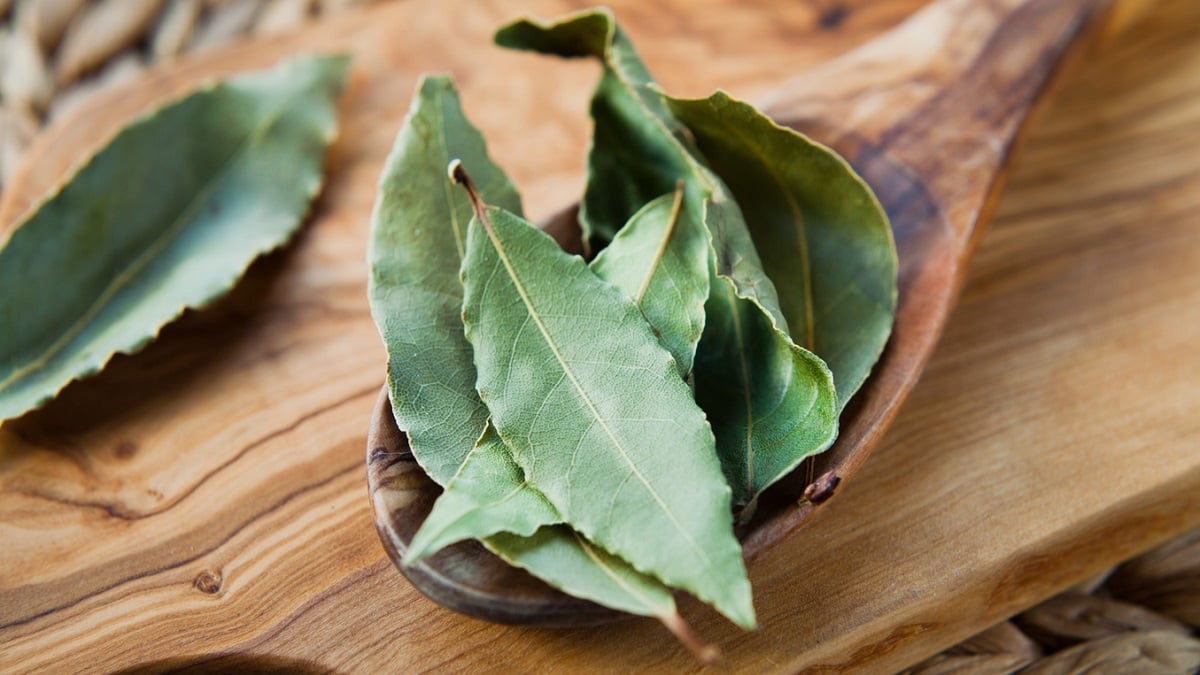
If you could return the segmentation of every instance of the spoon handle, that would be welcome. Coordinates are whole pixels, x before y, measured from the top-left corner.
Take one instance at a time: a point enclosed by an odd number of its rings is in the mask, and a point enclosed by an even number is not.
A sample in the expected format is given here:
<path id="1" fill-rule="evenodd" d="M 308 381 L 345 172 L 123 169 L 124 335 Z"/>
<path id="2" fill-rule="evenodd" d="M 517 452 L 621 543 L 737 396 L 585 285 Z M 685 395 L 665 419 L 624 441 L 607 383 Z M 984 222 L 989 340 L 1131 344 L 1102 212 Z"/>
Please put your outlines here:
<path id="1" fill-rule="evenodd" d="M 837 444 L 817 459 L 812 474 L 850 478 L 862 465 L 921 373 L 954 305 L 971 254 L 1005 176 L 1007 166 L 1026 123 L 1056 77 L 1102 25 L 1111 3 L 1104 0 L 936 0 L 889 33 L 782 86 L 764 106 L 772 117 L 832 145 L 848 159 L 873 188 L 888 214 L 899 251 L 899 306 L 891 339 L 870 381 L 845 415 Z M 743 548 L 752 560 L 810 520 L 821 505 L 803 499 L 755 528 L 746 538 Z"/>
<path id="2" fill-rule="evenodd" d="M 880 156 L 912 173 L 913 181 L 924 186 L 953 229 L 959 249 L 969 249 L 977 223 L 985 219 L 1011 153 L 1028 118 L 1058 74 L 1072 61 L 1085 37 L 1101 26 L 1113 3 L 1102 0 L 936 0 L 884 36 L 780 87 L 765 105 L 771 115 L 789 126 L 803 129 L 832 144 L 865 173 Z"/>

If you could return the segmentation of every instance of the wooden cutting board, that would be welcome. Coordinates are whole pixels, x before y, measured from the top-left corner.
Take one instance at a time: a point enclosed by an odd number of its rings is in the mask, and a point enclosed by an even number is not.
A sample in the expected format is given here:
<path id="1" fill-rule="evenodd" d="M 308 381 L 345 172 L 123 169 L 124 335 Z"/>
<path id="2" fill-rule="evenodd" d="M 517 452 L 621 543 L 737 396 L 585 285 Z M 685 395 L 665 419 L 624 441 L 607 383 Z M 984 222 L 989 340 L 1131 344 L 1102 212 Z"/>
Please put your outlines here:
<path id="1" fill-rule="evenodd" d="M 297 668 L 321 671 L 694 669 L 692 658 L 651 620 L 569 631 L 498 626 L 448 613 L 416 593 L 388 561 L 370 523 L 363 448 L 371 405 L 383 378 L 384 353 L 366 308 L 364 248 L 375 181 L 421 70 L 451 71 L 460 78 L 468 113 L 483 127 L 495 157 L 516 178 L 534 218 L 552 213 L 579 194 L 588 123 L 583 113 L 597 67 L 508 53 L 489 46 L 491 29 L 520 11 L 551 15 L 582 5 L 564 0 L 536 0 L 518 9 L 499 2 L 406 0 L 276 40 L 253 43 L 154 72 L 144 81 L 107 95 L 37 140 L 26 176 L 7 187 L 0 213 L 4 228 L 129 116 L 211 75 L 264 66 L 297 51 L 339 49 L 356 55 L 326 192 L 296 245 L 257 263 L 234 293 L 211 309 L 187 315 L 136 357 L 118 357 L 102 375 L 72 386 L 50 406 L 0 427 L 0 671 L 109 671 L 146 664 Z M 1140 24 L 1091 54 L 1034 132 L 975 261 L 961 304 L 921 384 L 865 468 L 817 520 L 750 568 L 762 629 L 744 634 L 696 603 L 683 608 L 700 633 L 721 646 L 736 672 L 892 670 L 908 665 L 1200 521 L 1200 121 L 1200 7 L 1191 0 L 1164 0 Z M 623 0 L 611 4 L 667 90 L 699 96 L 718 86 L 752 100 L 783 80 L 876 34 L 921 4 L 918 0 L 792 3 L 699 1 L 647 4 Z"/>

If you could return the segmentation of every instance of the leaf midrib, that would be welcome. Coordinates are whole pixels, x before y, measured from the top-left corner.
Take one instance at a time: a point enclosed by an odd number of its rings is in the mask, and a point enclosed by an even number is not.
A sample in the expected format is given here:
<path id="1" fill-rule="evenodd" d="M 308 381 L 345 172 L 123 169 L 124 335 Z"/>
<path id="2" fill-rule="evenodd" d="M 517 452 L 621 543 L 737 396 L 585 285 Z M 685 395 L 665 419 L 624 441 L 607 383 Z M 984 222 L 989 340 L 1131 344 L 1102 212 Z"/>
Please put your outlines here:
<path id="1" fill-rule="evenodd" d="M 75 322 L 53 343 L 34 360 L 15 370 L 0 382 L 0 395 L 26 376 L 44 366 L 81 333 L 108 303 L 160 253 L 167 247 L 186 226 L 202 204 L 206 203 L 230 172 L 253 146 L 255 140 L 265 135 L 282 117 L 294 97 L 289 97 L 285 103 L 275 110 L 248 134 L 239 149 L 221 166 L 214 179 L 210 181 L 198 192 L 170 225 L 159 235 L 153 239 L 149 246 L 116 276 L 79 319 Z"/>
<path id="2" fill-rule="evenodd" d="M 671 238 L 677 224 L 681 209 L 683 194 L 682 189 L 677 189 L 675 195 L 667 226 L 654 256 L 651 260 L 645 275 L 634 298 L 634 304 L 641 306 L 643 299 L 665 256 Z"/>

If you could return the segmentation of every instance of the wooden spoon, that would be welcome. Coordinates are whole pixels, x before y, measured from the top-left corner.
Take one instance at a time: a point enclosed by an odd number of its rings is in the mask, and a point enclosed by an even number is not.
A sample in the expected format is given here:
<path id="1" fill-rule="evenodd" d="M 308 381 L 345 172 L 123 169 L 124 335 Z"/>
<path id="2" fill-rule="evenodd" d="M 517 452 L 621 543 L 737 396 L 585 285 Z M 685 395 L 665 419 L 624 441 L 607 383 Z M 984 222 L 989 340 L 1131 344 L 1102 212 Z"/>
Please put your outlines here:
<path id="1" fill-rule="evenodd" d="M 874 372 L 843 415 L 840 437 L 832 449 L 764 494 L 754 521 L 740 534 L 750 562 L 808 522 L 865 461 L 917 381 L 943 329 L 961 287 L 965 269 L 1027 123 L 1055 79 L 1108 14 L 1109 4 L 1100 0 L 938 0 L 880 38 L 776 89 L 764 106 L 776 120 L 805 132 L 843 153 L 877 193 L 891 220 L 899 252 L 899 303 L 892 337 Z M 613 619 L 617 613 L 564 595 L 494 557 L 476 542 L 455 545 L 402 572 L 426 595 L 450 609 L 491 621 L 548 625 L 588 624 Z M 385 388 L 374 409 L 367 449 L 371 501 L 377 529 L 392 558 L 398 561 L 440 491 L 411 458 L 405 437 L 394 424 Z M 567 212 L 546 225 L 563 242 L 572 240 L 573 213 Z"/>

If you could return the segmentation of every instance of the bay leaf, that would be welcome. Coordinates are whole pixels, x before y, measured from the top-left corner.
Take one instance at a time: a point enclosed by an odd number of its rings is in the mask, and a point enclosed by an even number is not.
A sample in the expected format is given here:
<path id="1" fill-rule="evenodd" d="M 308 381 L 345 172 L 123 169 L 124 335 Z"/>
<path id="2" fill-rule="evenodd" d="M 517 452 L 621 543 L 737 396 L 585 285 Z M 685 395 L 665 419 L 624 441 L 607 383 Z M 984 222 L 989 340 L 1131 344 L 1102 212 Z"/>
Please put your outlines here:
<path id="1" fill-rule="evenodd" d="M 639 573 L 622 560 L 593 545 L 577 532 L 565 525 L 547 525 L 527 537 L 505 532 L 486 539 L 485 544 L 511 565 L 525 569 L 570 595 L 582 598 L 604 598 L 603 605 L 622 611 L 645 616 L 666 617 L 676 613 L 674 599 L 669 589 L 653 577 Z"/>
<path id="2" fill-rule="evenodd" d="M 267 71 L 240 76 L 207 87 L 142 118 L 125 128 L 23 221 L 0 250 L 0 414 L 0 420 L 14 417 L 49 400 L 70 381 L 99 371 L 115 353 L 136 351 L 156 336 L 160 328 L 190 307 L 203 307 L 231 288 L 254 258 L 283 244 L 297 229 L 321 185 L 323 152 L 336 133 L 335 101 L 349 63 L 345 57 L 313 57 L 294 60 Z"/>
<path id="3" fill-rule="evenodd" d="M 490 424 L 459 472 L 448 484 L 412 541 L 403 561 L 408 566 L 446 546 L 467 539 L 480 539 L 484 546 L 507 563 L 527 571 L 563 592 L 624 612 L 657 618 L 703 661 L 712 659 L 713 650 L 699 641 L 678 613 L 671 590 L 655 577 L 637 571 L 625 561 L 596 546 L 563 522 L 556 509 L 524 479 L 524 473 Z"/>
<path id="4" fill-rule="evenodd" d="M 682 378 L 690 377 L 697 344 L 704 329 L 704 303 L 709 294 L 708 276 L 708 238 L 703 221 L 703 213 L 685 207 L 684 188 L 681 182 L 675 192 L 651 201 L 633 215 L 612 241 L 592 262 L 590 268 L 599 276 L 617 287 L 639 307 L 664 346 L 674 358 Z"/>
<path id="5" fill-rule="evenodd" d="M 579 211 L 585 246 L 597 250 L 604 247 L 624 224 L 646 203 L 674 189 L 679 174 L 687 169 L 687 157 L 679 153 L 676 145 L 661 142 L 661 134 L 682 133 L 682 129 L 667 108 L 660 94 L 646 87 L 653 80 L 628 39 L 605 7 L 572 13 L 551 24 L 523 18 L 501 27 L 495 34 L 495 42 L 501 46 L 566 57 L 591 57 L 599 59 L 605 68 L 591 100 L 591 114 L 595 122 L 595 131 L 588 153 L 589 180 Z M 638 161 L 626 161 L 632 153 Z"/>
<path id="6" fill-rule="evenodd" d="M 476 387 L 492 414 L 492 422 L 529 480 L 554 505 L 567 522 L 589 540 L 668 585 L 686 589 L 743 627 L 754 627 L 754 614 L 740 548 L 731 531 L 730 494 L 716 458 L 711 430 L 671 357 L 661 346 L 636 305 L 589 270 L 581 258 L 564 253 L 550 237 L 504 209 L 476 204 L 462 269 L 464 293 L 463 318 L 478 372 Z M 469 183 L 459 165 L 454 174 L 460 182 Z"/>
<path id="7" fill-rule="evenodd" d="M 710 374 L 696 372 L 696 399 L 714 423 L 718 453 L 736 505 L 744 507 L 743 518 L 752 514 L 756 496 L 809 456 L 829 448 L 837 434 L 837 398 L 832 377 L 817 357 L 792 342 L 774 283 L 766 273 L 738 202 L 723 181 L 699 159 L 703 156 L 691 141 L 691 132 L 677 119 L 609 11 L 601 9 L 575 13 L 551 23 L 522 19 L 499 29 L 495 40 L 502 45 L 570 57 L 587 55 L 600 58 L 606 67 L 591 103 L 596 129 L 589 154 L 587 194 L 602 202 L 606 194 L 624 211 L 633 208 L 642 195 L 623 184 L 637 184 L 650 193 L 670 181 L 685 181 L 686 212 L 702 213 L 709 240 L 711 271 L 704 332 L 697 347 L 696 367 L 710 369 Z M 606 218 L 592 228 L 599 233 L 612 225 L 611 213 L 585 210 L 581 218 Z"/>
<path id="8" fill-rule="evenodd" d="M 692 132 L 705 161 L 729 187 L 740 206 L 768 276 L 775 281 L 783 311 L 796 343 L 820 356 L 832 370 L 841 409 L 864 382 L 888 338 L 895 314 L 897 261 L 891 229 L 883 209 L 867 185 L 839 155 L 789 128 L 781 127 L 748 104 L 718 92 L 703 100 L 667 99 L 671 109 Z"/>
<path id="9" fill-rule="evenodd" d="M 790 341 L 757 306 L 738 297 L 730 285 L 713 282 L 713 290 L 705 307 L 706 323 L 694 369 L 695 397 L 712 422 L 722 467 L 733 493 L 733 504 L 740 507 L 739 521 L 746 521 L 754 514 L 757 500 L 762 491 L 798 467 L 806 459 L 827 449 L 837 437 L 838 409 L 832 374 L 820 358 Z"/>
<path id="10" fill-rule="evenodd" d="M 388 351 L 387 381 L 393 413 L 399 428 L 407 433 L 415 459 L 433 480 L 443 486 L 457 473 L 485 427 L 489 413 L 475 391 L 476 373 L 470 345 L 463 333 L 461 315 L 463 294 L 459 274 L 472 209 L 465 195 L 445 178 L 445 167 L 455 157 L 471 163 L 479 177 L 479 188 L 486 199 L 520 214 L 521 200 L 509 178 L 489 158 L 484 138 L 463 114 L 457 92 L 449 76 L 431 76 L 423 78 L 383 169 L 371 218 L 372 224 L 367 256 L 370 266 L 368 293 L 372 315 Z"/>
<path id="11" fill-rule="evenodd" d="M 759 304 L 786 334 L 787 326 L 773 282 L 765 273 L 739 207 L 722 181 L 696 158 L 689 131 L 675 117 L 633 47 L 607 8 L 577 11 L 551 23 L 522 18 L 498 29 L 494 40 L 502 46 L 567 57 L 591 56 L 599 59 L 605 67 L 590 104 L 595 127 L 589 151 L 587 184 L 579 218 L 585 233 L 606 244 L 629 218 L 649 201 L 673 189 L 680 179 L 700 189 L 686 191 L 694 212 L 705 212 L 718 274 L 734 284 L 739 296 Z M 703 210 L 699 200 L 707 196 L 711 203 Z"/>
<path id="12" fill-rule="evenodd" d="M 457 542 L 469 539 L 484 539 L 500 532 L 530 537 L 541 527 L 562 522 L 562 518 L 542 494 L 528 484 L 520 467 L 515 463 L 505 443 L 489 423 L 481 437 L 474 445 L 457 473 L 452 477 L 419 530 L 413 537 L 405 554 L 404 565 L 414 564 L 426 555 Z M 539 571 L 538 565 L 530 563 L 532 572 Z"/>
<path id="13" fill-rule="evenodd" d="M 623 560 L 597 547 L 566 525 L 544 527 L 530 537 L 519 537 L 509 534 L 499 534 L 486 540 L 485 544 L 509 563 L 528 570 L 536 569 L 548 583 L 574 596 L 583 598 L 604 597 L 606 606 L 630 613 L 655 617 L 704 664 L 720 663 L 721 655 L 717 648 L 702 642 L 678 613 L 671 592 L 655 578 L 638 572 Z"/>
<path id="14" fill-rule="evenodd" d="M 458 541 L 479 537 L 484 546 L 511 565 L 522 568 L 554 587 L 576 597 L 588 599 L 608 607 L 633 614 L 656 617 L 703 659 L 706 652 L 679 616 L 670 590 L 654 577 L 640 573 L 623 560 L 597 547 L 564 523 L 553 506 L 524 480 L 524 474 L 490 424 L 456 477 L 452 479 L 411 543 L 403 562 L 412 565 L 426 555 Z"/>
<path id="15" fill-rule="evenodd" d="M 484 197 L 520 212 L 520 198 L 504 172 L 489 159 L 484 138 L 465 116 L 452 80 L 443 75 L 423 78 L 383 171 L 372 216 L 369 295 L 371 310 L 389 353 L 388 387 L 396 422 L 407 433 L 416 458 L 431 477 L 446 488 L 411 543 L 406 564 L 462 538 L 479 538 L 493 553 L 572 595 L 631 613 L 656 617 L 682 637 L 688 634 L 676 610 L 668 587 L 595 547 L 566 527 L 547 527 L 563 519 L 527 481 L 509 451 L 487 423 L 489 414 L 475 389 L 476 370 L 461 320 L 463 291 L 459 273 L 471 211 L 470 200 L 447 180 L 444 171 L 451 159 L 464 158 L 478 167 Z M 528 541 L 510 531 L 533 532 L 536 541 Z"/>

